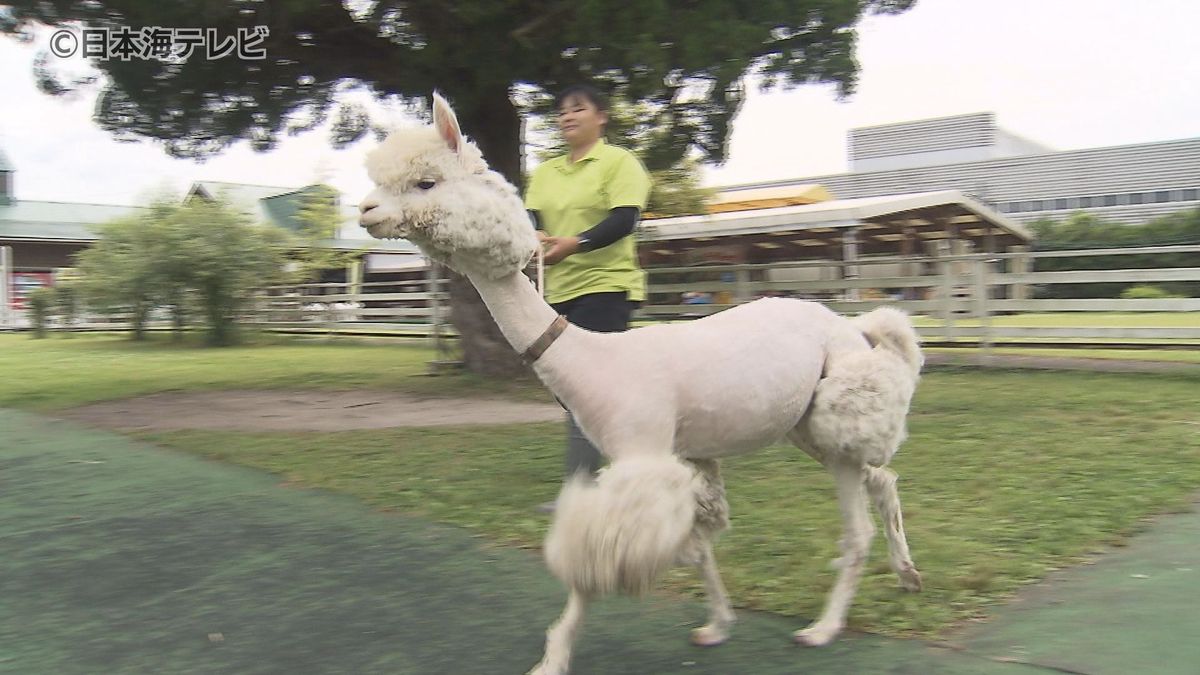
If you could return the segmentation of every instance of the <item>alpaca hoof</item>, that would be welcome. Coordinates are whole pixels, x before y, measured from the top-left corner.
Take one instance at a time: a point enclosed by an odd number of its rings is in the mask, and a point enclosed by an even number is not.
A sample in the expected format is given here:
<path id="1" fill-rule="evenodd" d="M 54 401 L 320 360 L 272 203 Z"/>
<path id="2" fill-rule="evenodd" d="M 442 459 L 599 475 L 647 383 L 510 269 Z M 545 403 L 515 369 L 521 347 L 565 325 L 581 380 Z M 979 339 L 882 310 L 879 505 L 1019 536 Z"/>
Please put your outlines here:
<path id="1" fill-rule="evenodd" d="M 691 643 L 696 646 L 705 647 L 711 647 L 719 645 L 725 642 L 728 638 L 728 631 L 711 625 L 707 625 L 700 628 L 693 629 L 691 632 Z"/>
<path id="2" fill-rule="evenodd" d="M 794 632 L 794 641 L 803 646 L 812 647 L 817 647 L 824 646 L 832 642 L 841 629 L 835 627 L 829 628 L 815 625 L 808 628 Z"/>
<path id="3" fill-rule="evenodd" d="M 898 572 L 901 587 L 906 591 L 915 593 L 922 591 L 922 579 L 918 570 L 913 567 L 909 567 Z"/>

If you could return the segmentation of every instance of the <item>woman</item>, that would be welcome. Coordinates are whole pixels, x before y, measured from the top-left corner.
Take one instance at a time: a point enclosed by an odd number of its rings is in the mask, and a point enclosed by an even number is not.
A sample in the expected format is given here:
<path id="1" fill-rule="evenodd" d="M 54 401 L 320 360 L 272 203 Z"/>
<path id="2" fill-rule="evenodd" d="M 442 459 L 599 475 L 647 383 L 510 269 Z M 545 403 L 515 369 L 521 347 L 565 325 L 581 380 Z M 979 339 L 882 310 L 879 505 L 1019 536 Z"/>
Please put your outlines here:
<path id="1" fill-rule="evenodd" d="M 605 143 L 603 136 L 608 117 L 606 100 L 595 88 L 576 84 L 557 95 L 558 125 L 570 151 L 539 165 L 530 176 L 525 203 L 545 249 L 547 301 L 571 323 L 595 332 L 619 332 L 627 330 L 632 310 L 645 299 L 645 278 L 637 260 L 635 238 L 631 236 L 649 196 L 651 180 L 642 164 L 631 152 Z M 601 467 L 601 454 L 582 434 L 568 411 L 567 476 L 582 470 L 594 474 Z"/>

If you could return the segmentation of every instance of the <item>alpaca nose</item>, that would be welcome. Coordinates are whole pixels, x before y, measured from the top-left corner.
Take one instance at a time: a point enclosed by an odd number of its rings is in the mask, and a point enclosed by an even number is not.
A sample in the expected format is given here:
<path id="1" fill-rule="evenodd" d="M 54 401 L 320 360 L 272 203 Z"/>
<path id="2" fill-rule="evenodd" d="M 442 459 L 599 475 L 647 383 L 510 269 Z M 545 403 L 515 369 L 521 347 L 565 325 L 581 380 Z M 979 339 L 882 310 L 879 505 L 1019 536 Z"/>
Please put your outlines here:
<path id="1" fill-rule="evenodd" d="M 364 215 L 371 210 L 376 208 L 380 205 L 376 200 L 369 198 L 361 203 L 359 207 L 360 214 Z"/>

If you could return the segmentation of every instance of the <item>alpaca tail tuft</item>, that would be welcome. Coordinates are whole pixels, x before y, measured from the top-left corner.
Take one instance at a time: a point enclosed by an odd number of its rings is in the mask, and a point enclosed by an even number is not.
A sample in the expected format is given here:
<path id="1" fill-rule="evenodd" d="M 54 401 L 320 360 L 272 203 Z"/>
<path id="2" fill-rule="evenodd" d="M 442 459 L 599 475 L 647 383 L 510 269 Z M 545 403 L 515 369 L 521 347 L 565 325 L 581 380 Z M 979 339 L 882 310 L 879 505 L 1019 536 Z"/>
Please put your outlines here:
<path id="1" fill-rule="evenodd" d="M 599 596 L 617 592 L 639 596 L 649 591 L 658 577 L 674 564 L 695 523 L 697 498 L 703 482 L 696 472 L 673 455 L 631 457 L 618 460 L 602 472 L 594 485 L 579 475 L 565 485 L 557 502 L 554 520 L 546 540 L 545 558 L 551 572 L 569 587 L 590 596 Z"/>
<path id="2" fill-rule="evenodd" d="M 920 339 L 906 313 L 891 307 L 879 307 L 852 320 L 855 325 L 866 337 L 873 347 L 881 347 L 893 353 L 907 364 L 915 376 L 923 366 L 924 360 L 920 347 Z"/>

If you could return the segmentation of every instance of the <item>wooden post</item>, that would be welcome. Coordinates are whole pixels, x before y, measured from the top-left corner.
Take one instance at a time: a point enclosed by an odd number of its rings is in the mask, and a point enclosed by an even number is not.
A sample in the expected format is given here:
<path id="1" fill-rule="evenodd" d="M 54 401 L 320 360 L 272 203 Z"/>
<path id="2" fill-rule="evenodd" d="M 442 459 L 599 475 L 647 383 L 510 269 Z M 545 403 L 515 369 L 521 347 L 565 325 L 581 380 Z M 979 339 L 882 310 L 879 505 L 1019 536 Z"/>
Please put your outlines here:
<path id="1" fill-rule="evenodd" d="M 348 264 L 346 273 L 349 286 L 349 294 L 356 296 L 362 294 L 362 286 L 364 274 L 364 264 L 361 259 L 352 261 Z"/>
<path id="2" fill-rule="evenodd" d="M 843 280 L 859 279 L 859 266 L 855 264 L 858 259 L 858 227 L 850 227 L 843 231 L 842 242 Z M 860 288 L 849 288 L 847 295 L 849 300 L 856 301 L 860 300 Z"/>
<path id="3" fill-rule="evenodd" d="M 952 308 L 953 302 L 954 274 L 953 263 L 945 259 L 950 254 L 950 243 L 946 241 L 936 241 L 935 246 L 935 256 L 940 259 L 938 264 L 941 278 L 939 305 L 940 314 L 943 322 L 942 329 L 944 339 L 948 341 L 954 341 L 954 320 Z"/>
<path id="4" fill-rule="evenodd" d="M 1027 255 L 1021 255 L 1016 257 L 1010 258 L 1009 268 L 1009 272 L 1013 274 L 1024 274 L 1031 271 L 1031 258 Z M 1009 295 L 1012 299 L 1021 300 L 1026 300 L 1030 298 L 1029 285 L 1022 283 L 1011 285 Z M 1026 245 L 1014 246 L 1009 248 L 1010 252 L 1015 253 L 1029 253 L 1030 247 Z"/>
<path id="5" fill-rule="evenodd" d="M 993 340 L 988 299 L 988 276 L 987 271 L 989 263 L 985 258 L 981 257 L 973 261 L 975 313 L 980 322 L 981 331 L 979 338 L 979 343 L 982 349 L 982 356 L 985 361 L 992 356 Z"/>
<path id="6" fill-rule="evenodd" d="M 436 357 L 434 362 L 431 366 L 431 374 L 437 374 L 445 351 L 444 345 L 445 337 L 442 324 L 440 301 L 440 269 L 437 263 L 429 261 L 427 268 L 426 288 L 430 327 L 434 343 Z"/>
<path id="7" fill-rule="evenodd" d="M 900 240 L 900 253 L 903 258 L 910 258 L 916 255 L 916 231 L 914 227 L 907 226 L 902 228 L 903 239 Z M 906 261 L 901 266 L 901 277 L 912 277 L 921 276 L 920 264 Z M 907 287 L 901 290 L 902 300 L 916 300 L 919 288 Z"/>
<path id="8" fill-rule="evenodd" d="M 750 291 L 748 290 L 750 282 L 749 271 L 745 269 L 739 269 L 734 272 L 735 277 L 734 288 L 734 296 L 733 300 L 734 304 L 740 304 L 752 300 Z"/>
<path id="9" fill-rule="evenodd" d="M 11 318 L 11 300 L 10 296 L 12 265 L 12 250 L 10 246 L 0 246 L 0 327 L 6 328 L 16 323 Z"/>

